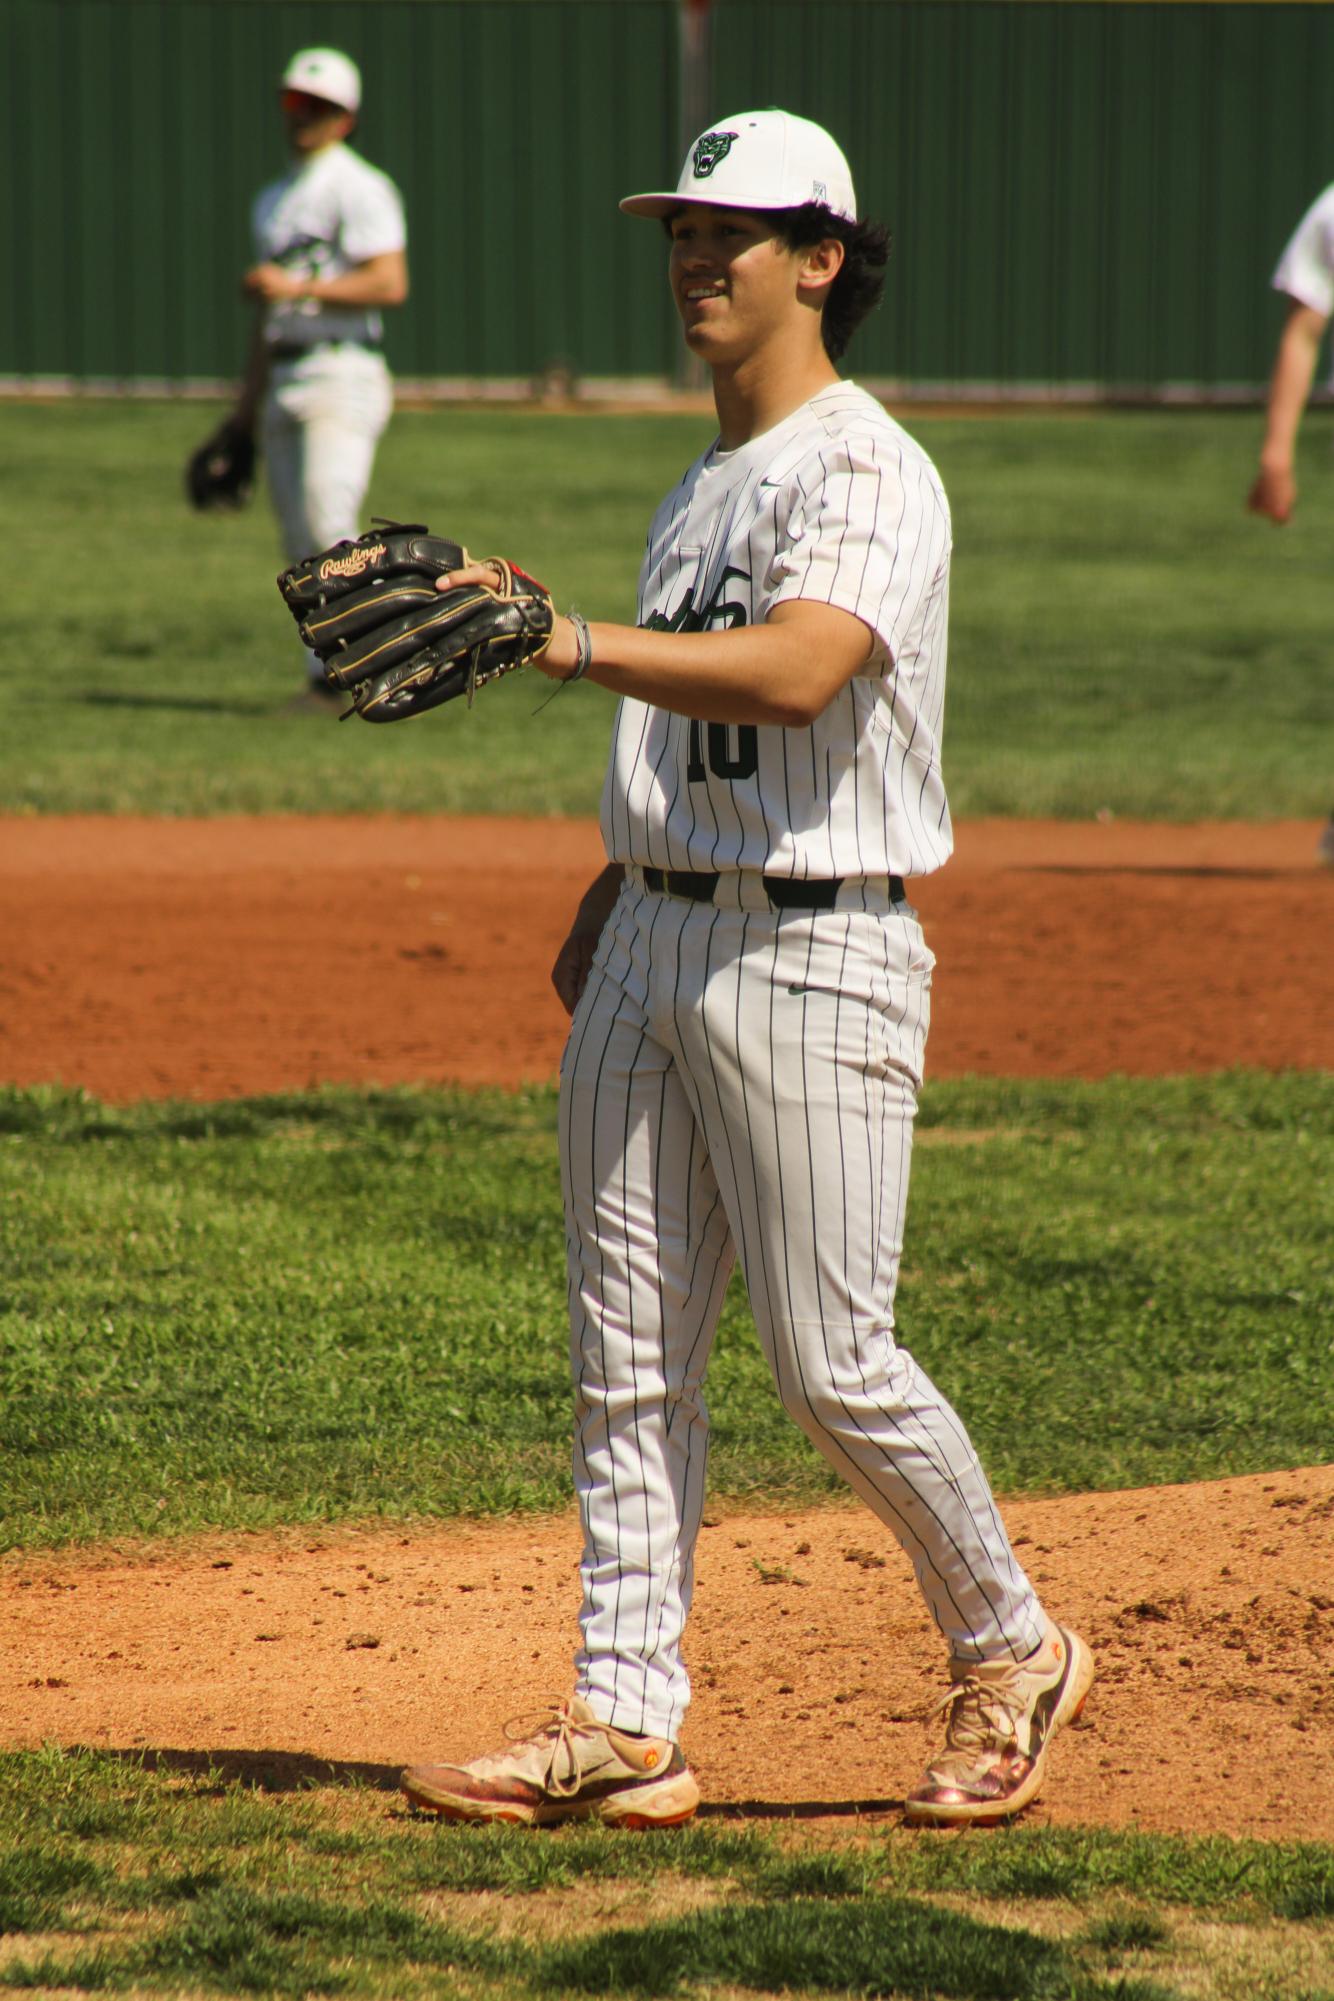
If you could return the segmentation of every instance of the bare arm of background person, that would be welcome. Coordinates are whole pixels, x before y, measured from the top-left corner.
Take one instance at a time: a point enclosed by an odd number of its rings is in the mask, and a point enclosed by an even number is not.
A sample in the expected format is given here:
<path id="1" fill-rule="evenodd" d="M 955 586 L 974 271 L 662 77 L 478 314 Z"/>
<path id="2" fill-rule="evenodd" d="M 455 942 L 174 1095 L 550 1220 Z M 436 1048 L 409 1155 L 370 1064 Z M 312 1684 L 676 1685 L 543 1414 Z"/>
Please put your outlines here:
<path id="1" fill-rule="evenodd" d="M 1280 339 L 1269 388 L 1266 430 L 1260 458 L 1260 469 L 1248 496 L 1248 508 L 1281 524 L 1290 519 L 1297 497 L 1293 466 L 1297 434 L 1313 381 L 1318 354 L 1329 317 L 1310 306 L 1293 300 Z"/>
<path id="2" fill-rule="evenodd" d="M 396 306 L 404 303 L 408 295 L 408 271 L 405 251 L 395 250 L 377 254 L 337 276 L 305 277 L 287 270 L 280 264 L 266 260 L 251 267 L 242 278 L 242 291 L 263 301 L 308 299 L 335 306 Z"/>
<path id="3" fill-rule="evenodd" d="M 242 384 L 234 414 L 232 420 L 252 435 L 257 426 L 259 408 L 266 388 L 268 372 L 268 361 L 266 345 L 263 336 L 263 314 L 256 313 L 251 335 Z"/>

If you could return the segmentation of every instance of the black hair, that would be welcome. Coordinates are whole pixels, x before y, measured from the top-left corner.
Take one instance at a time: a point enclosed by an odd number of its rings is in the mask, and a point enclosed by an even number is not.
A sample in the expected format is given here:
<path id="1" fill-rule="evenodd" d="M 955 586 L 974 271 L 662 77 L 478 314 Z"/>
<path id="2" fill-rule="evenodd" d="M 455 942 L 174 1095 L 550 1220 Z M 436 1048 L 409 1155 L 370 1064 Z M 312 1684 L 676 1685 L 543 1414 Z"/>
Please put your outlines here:
<path id="1" fill-rule="evenodd" d="M 833 362 L 842 357 L 854 332 L 880 301 L 885 281 L 885 268 L 893 241 L 887 227 L 875 221 L 854 221 L 837 215 L 821 203 L 810 203 L 765 214 L 788 250 L 806 249 L 829 237 L 841 242 L 845 250 L 844 262 L 829 289 L 822 311 L 821 332 L 825 351 Z"/>

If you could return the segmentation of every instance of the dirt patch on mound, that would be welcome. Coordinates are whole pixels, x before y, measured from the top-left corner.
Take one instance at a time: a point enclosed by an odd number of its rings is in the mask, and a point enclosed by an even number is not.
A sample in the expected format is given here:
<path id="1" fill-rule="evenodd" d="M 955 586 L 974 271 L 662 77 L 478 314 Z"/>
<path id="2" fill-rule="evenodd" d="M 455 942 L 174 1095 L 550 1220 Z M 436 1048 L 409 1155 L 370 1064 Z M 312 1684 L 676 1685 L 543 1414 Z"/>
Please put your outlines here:
<path id="1" fill-rule="evenodd" d="M 142 1753 L 174 1768 L 220 1767 L 281 1788 L 350 1771 L 390 1786 L 404 1760 L 465 1757 L 500 1743 L 506 1722 L 567 1692 L 577 1607 L 578 1525 L 560 1520 L 221 1538 L 187 1546 L 7 1559 L 0 1568 L 0 1667 L 7 1745 L 80 1744 Z M 1061 1739 L 1033 1822 L 1334 1840 L 1334 1468 L 1181 1487 L 1011 1503 L 1005 1511 L 1020 1554 L 1049 1606 L 1089 1639 L 1099 1672 L 1082 1725 Z M 903 1556 L 870 1515 L 841 1507 L 781 1515 L 714 1514 L 702 1534 L 688 1654 L 696 1693 L 683 1739 L 712 1810 L 779 1816 L 894 1816 L 936 1737 L 922 1718 L 942 1690 L 941 1653 Z"/>
<path id="2" fill-rule="evenodd" d="M 547 975 L 578 898 L 603 858 L 592 823 L 409 818 L 159 821 L 102 818 L 0 821 L 0 1079 L 18 1084 L 65 1081 L 112 1100 L 157 1097 L 217 1098 L 302 1087 L 317 1081 L 513 1083 L 554 1078 L 566 1027 Z M 1315 823 L 1192 826 L 977 822 L 962 827 L 950 866 L 913 888 L 937 959 L 928 1073 L 1084 1076 L 1334 1065 L 1334 1013 L 1328 1005 L 1328 936 L 1334 908 L 1334 872 L 1315 866 Z"/>

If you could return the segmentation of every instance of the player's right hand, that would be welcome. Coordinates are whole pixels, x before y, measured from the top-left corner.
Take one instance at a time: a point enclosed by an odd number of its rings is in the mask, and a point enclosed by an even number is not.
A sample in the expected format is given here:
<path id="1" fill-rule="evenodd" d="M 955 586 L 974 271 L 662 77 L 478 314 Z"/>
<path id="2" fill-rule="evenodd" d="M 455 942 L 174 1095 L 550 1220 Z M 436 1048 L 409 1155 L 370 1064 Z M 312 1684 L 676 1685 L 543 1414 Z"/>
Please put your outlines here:
<path id="1" fill-rule="evenodd" d="M 1247 502 L 1248 511 L 1266 516 L 1280 525 L 1289 521 L 1296 503 L 1297 491 L 1295 481 L 1290 471 L 1273 469 L 1262 466 L 1250 490 Z"/>
<path id="2" fill-rule="evenodd" d="M 586 985 L 600 934 L 583 932 L 576 928 L 562 945 L 552 968 L 552 984 L 565 1011 L 572 1016 Z"/>
<path id="3" fill-rule="evenodd" d="M 594 880 L 581 901 L 568 936 L 562 945 L 552 968 L 552 984 L 567 1013 L 573 1015 L 587 983 L 602 931 L 624 884 L 624 867 L 619 863 L 609 863 Z"/>

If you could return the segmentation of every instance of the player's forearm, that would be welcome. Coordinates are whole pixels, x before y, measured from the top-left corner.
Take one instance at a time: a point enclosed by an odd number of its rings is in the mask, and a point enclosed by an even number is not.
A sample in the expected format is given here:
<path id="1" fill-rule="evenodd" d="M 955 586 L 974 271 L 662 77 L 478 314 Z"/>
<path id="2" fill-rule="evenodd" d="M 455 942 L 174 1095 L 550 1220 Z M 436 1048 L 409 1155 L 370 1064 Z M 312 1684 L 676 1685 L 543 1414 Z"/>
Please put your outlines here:
<path id="1" fill-rule="evenodd" d="M 778 616 L 758 626 L 685 634 L 603 623 L 591 624 L 592 663 L 587 677 L 619 695 L 632 697 L 698 721 L 803 728 L 815 720 L 870 652 L 870 633 L 847 615 L 834 613 L 850 630 L 814 632 L 805 621 L 786 621 Z"/>
<path id="2" fill-rule="evenodd" d="M 339 275 L 312 279 L 303 286 L 299 296 L 333 306 L 396 306 L 404 303 L 408 295 L 406 259 L 399 253 L 378 257 Z"/>
<path id="3" fill-rule="evenodd" d="M 252 331 L 243 378 L 234 415 L 235 421 L 248 430 L 255 430 L 259 407 L 267 383 L 268 367 L 267 351 L 263 336 L 261 316 L 257 315 Z"/>
<path id="4" fill-rule="evenodd" d="M 1265 434 L 1261 452 L 1261 464 L 1269 469 L 1285 471 L 1291 467 L 1301 419 L 1310 395 L 1325 321 L 1310 309 L 1298 309 L 1292 314 L 1281 337 L 1269 388 Z"/>

